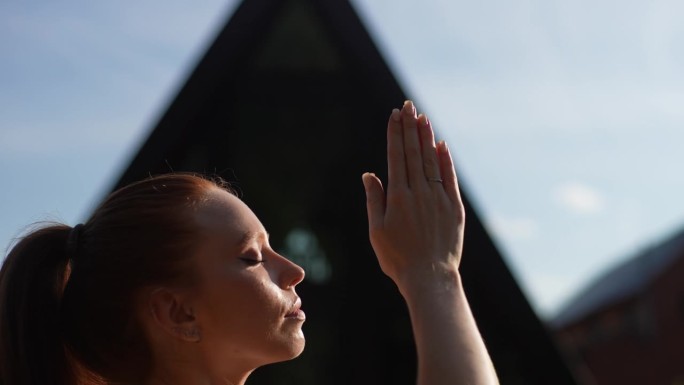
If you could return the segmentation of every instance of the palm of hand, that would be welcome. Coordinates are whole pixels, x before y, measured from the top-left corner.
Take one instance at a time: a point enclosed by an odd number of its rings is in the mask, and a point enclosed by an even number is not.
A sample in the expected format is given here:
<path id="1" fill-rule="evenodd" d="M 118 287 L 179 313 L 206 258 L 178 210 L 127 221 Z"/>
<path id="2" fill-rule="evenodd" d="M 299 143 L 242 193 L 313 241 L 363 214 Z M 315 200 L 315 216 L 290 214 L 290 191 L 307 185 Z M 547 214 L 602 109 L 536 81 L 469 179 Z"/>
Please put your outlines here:
<path id="1" fill-rule="evenodd" d="M 445 142 L 435 145 L 433 129 L 424 114 L 417 117 L 412 102 L 406 102 L 402 110 L 394 110 L 388 122 L 388 159 L 389 177 L 386 196 L 381 182 L 374 174 L 365 173 L 363 179 L 367 194 L 370 238 L 382 270 L 399 285 L 407 280 L 420 279 L 429 279 L 442 272 L 456 270 L 460 262 L 463 238 L 464 212 L 451 156 Z"/>

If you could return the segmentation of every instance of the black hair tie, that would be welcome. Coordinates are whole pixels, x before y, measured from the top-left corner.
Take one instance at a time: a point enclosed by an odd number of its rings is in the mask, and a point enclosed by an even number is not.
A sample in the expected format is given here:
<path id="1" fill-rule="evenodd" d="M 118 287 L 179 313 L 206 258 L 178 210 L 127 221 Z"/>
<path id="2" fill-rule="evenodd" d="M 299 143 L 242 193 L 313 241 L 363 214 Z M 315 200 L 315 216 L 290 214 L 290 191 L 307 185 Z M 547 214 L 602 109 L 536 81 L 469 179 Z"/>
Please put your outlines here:
<path id="1" fill-rule="evenodd" d="M 70 260 L 74 261 L 77 257 L 78 252 L 80 244 L 80 239 L 82 234 L 82 230 L 84 225 L 79 223 L 71 229 L 67 241 L 67 255 Z"/>

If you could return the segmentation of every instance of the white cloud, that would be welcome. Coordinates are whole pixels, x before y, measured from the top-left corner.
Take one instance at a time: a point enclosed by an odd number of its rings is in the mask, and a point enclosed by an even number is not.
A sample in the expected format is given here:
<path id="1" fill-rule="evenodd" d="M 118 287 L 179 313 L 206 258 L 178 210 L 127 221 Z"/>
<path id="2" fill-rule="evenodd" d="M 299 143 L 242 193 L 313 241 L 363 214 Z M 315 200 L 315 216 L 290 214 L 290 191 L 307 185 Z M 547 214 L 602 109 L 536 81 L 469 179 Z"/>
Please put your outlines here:
<path id="1" fill-rule="evenodd" d="M 559 186 L 554 193 L 554 197 L 557 203 L 569 210 L 575 213 L 582 214 L 594 214 L 603 210 L 605 205 L 603 196 L 595 189 L 585 184 L 577 182 L 569 182 Z"/>
<path id="2" fill-rule="evenodd" d="M 528 240 L 537 237 L 539 231 L 539 227 L 536 221 L 530 218 L 524 217 L 506 217 L 498 215 L 492 217 L 487 220 L 487 227 L 491 229 L 497 236 L 507 240 Z"/>

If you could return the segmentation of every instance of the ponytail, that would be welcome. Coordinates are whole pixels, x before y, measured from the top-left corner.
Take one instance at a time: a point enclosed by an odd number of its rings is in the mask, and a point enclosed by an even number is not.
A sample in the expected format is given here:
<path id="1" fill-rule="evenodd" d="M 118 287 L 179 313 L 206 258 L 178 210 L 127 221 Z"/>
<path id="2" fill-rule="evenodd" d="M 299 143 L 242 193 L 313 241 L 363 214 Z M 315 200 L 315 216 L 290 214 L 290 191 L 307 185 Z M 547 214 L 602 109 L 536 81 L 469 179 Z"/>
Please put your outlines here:
<path id="1" fill-rule="evenodd" d="M 68 278 L 69 270 L 67 243 L 71 228 L 65 225 L 55 224 L 34 231 L 19 241 L 7 256 L 0 271 L 0 385 L 70 385 L 76 383 L 75 367 L 70 363 L 70 359 L 61 335 L 60 306 L 65 284 Z"/>

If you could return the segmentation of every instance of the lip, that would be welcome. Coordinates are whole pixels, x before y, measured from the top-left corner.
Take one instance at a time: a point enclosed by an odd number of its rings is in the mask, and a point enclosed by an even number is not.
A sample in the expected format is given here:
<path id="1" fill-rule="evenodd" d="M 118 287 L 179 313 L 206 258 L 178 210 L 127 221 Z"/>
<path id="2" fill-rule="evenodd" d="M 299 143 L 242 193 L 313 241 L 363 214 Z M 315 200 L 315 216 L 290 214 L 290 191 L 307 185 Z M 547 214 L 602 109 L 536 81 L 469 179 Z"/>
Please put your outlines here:
<path id="1" fill-rule="evenodd" d="M 302 320 L 302 321 L 306 319 L 306 316 L 303 310 L 301 310 L 301 299 L 297 298 L 291 309 L 285 316 L 285 318 L 290 319 Z"/>

